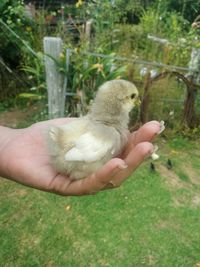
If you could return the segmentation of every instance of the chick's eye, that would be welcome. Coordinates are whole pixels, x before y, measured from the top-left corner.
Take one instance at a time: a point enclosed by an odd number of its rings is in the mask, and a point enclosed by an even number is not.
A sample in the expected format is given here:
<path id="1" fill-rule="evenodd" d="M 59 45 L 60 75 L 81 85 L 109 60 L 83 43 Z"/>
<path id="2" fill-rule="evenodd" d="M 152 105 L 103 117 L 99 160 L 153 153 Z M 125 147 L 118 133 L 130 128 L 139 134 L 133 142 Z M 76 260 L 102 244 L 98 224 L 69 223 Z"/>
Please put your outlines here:
<path id="1" fill-rule="evenodd" d="M 136 96 L 136 94 L 132 94 L 131 97 L 131 99 L 134 99 Z"/>

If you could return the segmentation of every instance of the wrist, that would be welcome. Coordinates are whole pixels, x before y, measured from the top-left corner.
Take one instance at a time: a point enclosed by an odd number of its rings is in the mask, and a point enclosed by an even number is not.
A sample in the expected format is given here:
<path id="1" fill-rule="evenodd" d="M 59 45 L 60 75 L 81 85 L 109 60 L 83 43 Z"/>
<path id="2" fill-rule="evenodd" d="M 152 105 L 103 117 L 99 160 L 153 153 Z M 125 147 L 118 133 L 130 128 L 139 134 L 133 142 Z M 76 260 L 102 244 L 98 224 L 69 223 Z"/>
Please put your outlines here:
<path id="1" fill-rule="evenodd" d="M 15 140 L 18 135 L 22 133 L 23 129 L 14 129 L 2 126 L 0 126 L 0 176 L 7 178 L 9 177 L 9 170 L 7 170 L 7 162 L 8 162 L 10 157 L 9 148 L 9 144 L 10 144 Z"/>
<path id="2" fill-rule="evenodd" d="M 0 126 L 0 156 L 1 154 L 1 153 L 5 148 L 7 145 L 12 139 L 14 135 L 15 129 L 7 128 L 9 127 Z"/>

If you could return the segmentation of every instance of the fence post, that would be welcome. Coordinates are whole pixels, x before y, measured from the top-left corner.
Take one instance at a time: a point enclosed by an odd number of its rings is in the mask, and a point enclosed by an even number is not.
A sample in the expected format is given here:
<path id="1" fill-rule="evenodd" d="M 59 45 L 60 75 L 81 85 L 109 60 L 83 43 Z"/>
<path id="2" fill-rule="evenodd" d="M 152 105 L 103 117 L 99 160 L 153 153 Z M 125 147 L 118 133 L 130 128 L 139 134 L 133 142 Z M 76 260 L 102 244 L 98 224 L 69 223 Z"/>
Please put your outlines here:
<path id="1" fill-rule="evenodd" d="M 89 41 L 91 36 L 91 30 L 92 24 L 92 20 L 88 20 L 87 22 L 86 20 L 85 31 L 85 35 L 87 40 Z"/>
<path id="2" fill-rule="evenodd" d="M 55 37 L 45 37 L 43 41 L 44 46 L 45 60 L 46 80 L 47 84 L 48 96 L 48 107 L 49 117 L 50 119 L 55 118 L 62 117 L 64 116 L 65 102 L 65 91 L 66 89 L 64 85 L 63 87 L 64 79 L 63 74 L 61 74 L 58 70 L 58 66 L 56 65 L 56 61 L 60 59 L 60 54 L 62 51 L 62 42 L 61 38 Z"/>

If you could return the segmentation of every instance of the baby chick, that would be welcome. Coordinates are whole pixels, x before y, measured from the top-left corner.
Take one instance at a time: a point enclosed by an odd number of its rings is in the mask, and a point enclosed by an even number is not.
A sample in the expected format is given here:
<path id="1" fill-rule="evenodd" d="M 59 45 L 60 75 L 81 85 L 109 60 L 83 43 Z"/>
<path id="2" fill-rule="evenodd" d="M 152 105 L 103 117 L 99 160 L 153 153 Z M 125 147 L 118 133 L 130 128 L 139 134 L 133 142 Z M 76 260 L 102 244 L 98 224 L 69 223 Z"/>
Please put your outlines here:
<path id="1" fill-rule="evenodd" d="M 81 179 L 86 177 L 101 167 L 112 158 L 120 154 L 128 140 L 128 132 L 129 113 L 133 107 L 138 97 L 138 91 L 135 85 L 125 80 L 113 80 L 106 82 L 99 88 L 90 110 L 86 116 L 77 119 L 65 125 L 50 128 L 49 133 L 49 149 L 51 162 L 56 170 L 62 173 L 66 173 L 73 179 Z"/>

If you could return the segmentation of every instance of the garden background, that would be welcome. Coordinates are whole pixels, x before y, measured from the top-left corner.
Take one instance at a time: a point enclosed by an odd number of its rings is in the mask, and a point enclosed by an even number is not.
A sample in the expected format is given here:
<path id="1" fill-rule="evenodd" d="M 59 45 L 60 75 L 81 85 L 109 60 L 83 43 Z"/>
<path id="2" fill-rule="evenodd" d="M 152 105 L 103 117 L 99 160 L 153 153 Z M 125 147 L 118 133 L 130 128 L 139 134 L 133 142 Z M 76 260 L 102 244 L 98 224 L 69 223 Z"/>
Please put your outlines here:
<path id="1" fill-rule="evenodd" d="M 200 60 L 199 21 L 200 1 L 182 0 L 147 0 L 127 1 L 121 0 L 63 1 L 26 1 L 0 0 L 0 124 L 16 128 L 26 127 L 37 121 L 48 119 L 48 98 L 45 73 L 43 38 L 47 36 L 60 37 L 63 41 L 63 50 L 54 62 L 59 73 L 68 80 L 66 89 L 65 116 L 78 116 L 86 114 L 90 102 L 100 84 L 109 79 L 120 78 L 128 79 L 136 84 L 140 93 L 142 105 L 131 113 L 130 129 L 149 120 L 164 120 L 167 128 L 156 141 L 159 146 L 160 159 L 152 165 L 148 159 L 119 189 L 101 192 L 94 196 L 65 198 L 32 189 L 1 179 L 0 184 L 0 266 L 7 266 L 127 266 L 185 266 L 200 266 L 200 162 L 199 157 L 200 107 L 199 84 Z M 70 49 L 70 63 L 67 67 L 66 49 Z M 87 30 L 88 22 L 91 27 Z"/>

